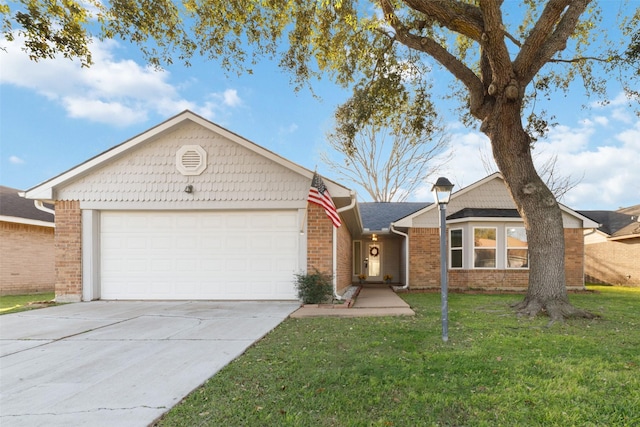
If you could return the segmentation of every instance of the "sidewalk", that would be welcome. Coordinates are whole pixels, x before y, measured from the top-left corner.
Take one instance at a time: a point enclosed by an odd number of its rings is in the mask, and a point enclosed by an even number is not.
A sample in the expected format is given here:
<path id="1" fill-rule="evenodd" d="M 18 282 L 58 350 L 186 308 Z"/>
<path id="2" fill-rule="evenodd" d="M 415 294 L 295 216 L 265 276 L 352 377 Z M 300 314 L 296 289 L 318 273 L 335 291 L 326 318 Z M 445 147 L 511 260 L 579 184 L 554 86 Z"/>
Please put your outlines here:
<path id="1" fill-rule="evenodd" d="M 316 317 L 368 317 L 391 316 L 413 316 L 415 314 L 408 304 L 403 300 L 389 287 L 363 287 L 360 291 L 353 306 L 348 308 L 344 305 L 339 306 L 329 305 L 323 305 L 303 306 L 289 316 L 293 318 Z"/>

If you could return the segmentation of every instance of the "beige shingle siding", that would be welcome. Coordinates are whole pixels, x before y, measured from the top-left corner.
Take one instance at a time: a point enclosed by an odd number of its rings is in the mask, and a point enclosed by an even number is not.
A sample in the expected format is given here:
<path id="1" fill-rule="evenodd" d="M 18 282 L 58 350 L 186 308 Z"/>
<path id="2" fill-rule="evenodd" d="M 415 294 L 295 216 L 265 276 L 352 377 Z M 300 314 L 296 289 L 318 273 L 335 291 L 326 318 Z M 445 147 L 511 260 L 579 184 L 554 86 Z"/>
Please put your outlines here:
<path id="1" fill-rule="evenodd" d="M 479 186 L 472 191 L 457 195 L 447 206 L 447 216 L 462 209 L 467 208 L 502 209 L 515 209 L 515 206 L 503 182 L 500 178 L 495 178 Z M 436 205 L 432 209 L 416 217 L 413 222 L 414 227 L 439 227 L 439 210 Z"/>
<path id="2" fill-rule="evenodd" d="M 178 126 L 175 130 L 148 142 L 120 158 L 113 160 L 100 169 L 59 189 L 57 200 L 78 200 L 82 202 L 150 202 L 217 201 L 221 202 L 305 201 L 310 183 L 308 179 L 240 145 L 196 124 L 188 122 Z M 176 169 L 176 152 L 183 145 L 201 145 L 207 153 L 207 168 L 200 176 L 184 176 Z M 183 190 L 188 183 L 194 186 L 194 192 L 190 195 Z"/>

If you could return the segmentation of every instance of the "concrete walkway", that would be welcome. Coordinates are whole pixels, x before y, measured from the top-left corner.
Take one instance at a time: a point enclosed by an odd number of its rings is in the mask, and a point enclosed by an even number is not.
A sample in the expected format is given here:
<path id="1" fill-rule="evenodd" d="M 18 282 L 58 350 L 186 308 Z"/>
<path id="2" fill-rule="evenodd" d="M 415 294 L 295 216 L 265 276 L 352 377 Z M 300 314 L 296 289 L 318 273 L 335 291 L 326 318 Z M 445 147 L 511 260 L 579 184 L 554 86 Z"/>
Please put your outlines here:
<path id="1" fill-rule="evenodd" d="M 289 316 L 293 318 L 316 317 L 369 317 L 392 316 L 413 316 L 415 314 L 408 304 L 403 300 L 393 291 L 391 287 L 386 286 L 382 287 L 363 287 L 360 291 L 353 306 L 347 309 L 345 305 L 325 305 L 303 306 Z"/>

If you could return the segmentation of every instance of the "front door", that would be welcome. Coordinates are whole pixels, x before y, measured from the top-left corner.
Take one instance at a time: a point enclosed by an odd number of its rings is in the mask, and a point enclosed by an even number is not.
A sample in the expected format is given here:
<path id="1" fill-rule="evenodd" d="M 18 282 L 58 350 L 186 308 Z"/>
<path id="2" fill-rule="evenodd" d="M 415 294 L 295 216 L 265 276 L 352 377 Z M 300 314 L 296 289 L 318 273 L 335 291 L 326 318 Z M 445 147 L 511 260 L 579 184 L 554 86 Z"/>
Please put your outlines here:
<path id="1" fill-rule="evenodd" d="M 367 272 L 368 280 L 373 281 L 382 281 L 382 270 L 381 259 L 382 261 L 381 244 L 376 242 L 368 244 L 367 268 Z"/>

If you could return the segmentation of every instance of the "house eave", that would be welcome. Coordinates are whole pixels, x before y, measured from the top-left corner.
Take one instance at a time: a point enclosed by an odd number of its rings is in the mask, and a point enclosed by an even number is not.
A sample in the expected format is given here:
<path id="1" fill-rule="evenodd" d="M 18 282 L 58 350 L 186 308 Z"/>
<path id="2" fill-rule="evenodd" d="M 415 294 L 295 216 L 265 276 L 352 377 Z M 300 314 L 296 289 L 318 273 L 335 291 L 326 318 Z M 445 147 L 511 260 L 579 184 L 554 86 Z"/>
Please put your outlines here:
<path id="1" fill-rule="evenodd" d="M 55 224 L 52 222 L 22 218 L 10 216 L 6 216 L 0 215 L 0 222 L 4 222 L 20 224 L 38 226 L 51 228 L 55 228 Z"/>

